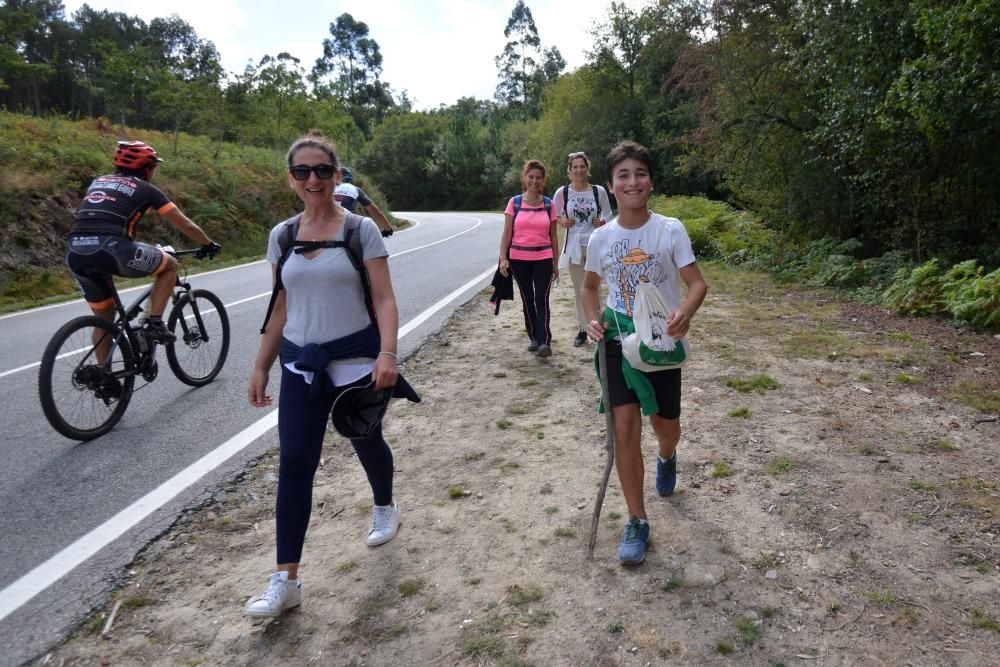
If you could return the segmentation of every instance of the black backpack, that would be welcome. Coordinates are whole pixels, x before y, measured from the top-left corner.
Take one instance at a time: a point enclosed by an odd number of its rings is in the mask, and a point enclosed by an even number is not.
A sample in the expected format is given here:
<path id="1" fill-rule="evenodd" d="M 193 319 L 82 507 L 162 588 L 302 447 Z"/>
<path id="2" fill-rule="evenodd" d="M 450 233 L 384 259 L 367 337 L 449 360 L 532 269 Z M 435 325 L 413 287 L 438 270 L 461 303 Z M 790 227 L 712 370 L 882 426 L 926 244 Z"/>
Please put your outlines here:
<path id="1" fill-rule="evenodd" d="M 375 318 L 369 275 L 363 263 L 363 251 L 360 236 L 360 226 L 364 218 L 345 209 L 344 241 L 302 241 L 296 239 L 302 215 L 300 214 L 285 222 L 279 233 L 278 242 L 281 253 L 276 268 L 275 283 L 260 333 L 264 334 L 279 293 L 284 287 L 281 277 L 282 267 L 292 252 L 299 253 L 321 248 L 343 248 L 354 267 L 359 273 L 363 289 L 366 308 L 373 323 Z"/>

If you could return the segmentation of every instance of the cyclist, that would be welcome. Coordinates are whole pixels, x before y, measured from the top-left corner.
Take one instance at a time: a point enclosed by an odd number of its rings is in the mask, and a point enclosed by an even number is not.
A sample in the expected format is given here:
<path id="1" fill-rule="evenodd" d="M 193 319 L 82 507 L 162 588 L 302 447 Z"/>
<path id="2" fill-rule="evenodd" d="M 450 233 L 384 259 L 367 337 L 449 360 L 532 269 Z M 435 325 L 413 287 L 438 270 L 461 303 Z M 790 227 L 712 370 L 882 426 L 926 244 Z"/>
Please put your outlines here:
<path id="1" fill-rule="evenodd" d="M 149 182 L 161 159 L 154 148 L 140 141 L 119 141 L 113 156 L 114 173 L 97 177 L 88 187 L 68 236 L 66 262 L 94 314 L 108 320 L 115 318 L 113 275 L 136 277 L 155 275 L 146 319 L 139 331 L 149 339 L 162 343 L 175 341 L 175 336 L 163 325 L 162 316 L 176 281 L 177 259 L 158 247 L 134 241 L 139 222 L 151 207 L 188 238 L 202 246 L 203 255 L 213 255 L 221 249 L 163 193 Z M 97 348 L 98 361 L 104 362 L 111 342 L 107 340 Z M 95 339 L 101 334 L 95 329 Z"/>
<path id="2" fill-rule="evenodd" d="M 335 187 L 334 200 L 347 210 L 353 213 L 356 205 L 360 204 L 366 213 L 378 224 L 382 237 L 392 236 L 394 230 L 382 212 L 367 195 L 363 190 L 353 184 L 353 173 L 345 166 L 340 166 L 341 182 Z"/>

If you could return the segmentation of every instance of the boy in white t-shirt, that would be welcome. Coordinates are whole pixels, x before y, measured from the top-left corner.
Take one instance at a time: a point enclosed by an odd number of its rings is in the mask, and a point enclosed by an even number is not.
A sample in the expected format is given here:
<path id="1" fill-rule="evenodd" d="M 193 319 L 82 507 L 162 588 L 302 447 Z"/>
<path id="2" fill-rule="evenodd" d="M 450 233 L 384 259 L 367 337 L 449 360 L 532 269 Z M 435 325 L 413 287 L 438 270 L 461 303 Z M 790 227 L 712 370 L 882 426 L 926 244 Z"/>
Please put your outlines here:
<path id="1" fill-rule="evenodd" d="M 649 282 L 656 286 L 670 309 L 667 334 L 679 342 L 687 334 L 691 319 L 706 297 L 707 285 L 696 263 L 689 237 L 680 221 L 654 213 L 646 208 L 652 190 L 653 162 L 648 149 L 634 142 L 624 141 L 612 149 L 605 164 L 610 186 L 619 204 L 619 216 L 592 233 L 588 246 L 584 280 L 581 296 L 588 321 L 587 334 L 591 342 L 607 341 L 607 400 L 613 413 L 616 468 L 630 516 L 618 548 L 618 560 L 626 566 L 643 562 L 650 533 L 643 497 L 644 467 L 641 450 L 642 414 L 648 415 L 658 441 L 656 488 L 661 497 L 672 495 L 676 481 L 676 449 L 680 436 L 681 369 L 647 372 L 636 371 L 625 361 L 618 335 L 619 327 L 625 332 L 632 319 L 638 282 Z M 598 290 L 602 279 L 608 286 L 608 296 L 604 313 L 598 313 Z M 678 276 L 687 284 L 687 296 L 682 300 Z"/>

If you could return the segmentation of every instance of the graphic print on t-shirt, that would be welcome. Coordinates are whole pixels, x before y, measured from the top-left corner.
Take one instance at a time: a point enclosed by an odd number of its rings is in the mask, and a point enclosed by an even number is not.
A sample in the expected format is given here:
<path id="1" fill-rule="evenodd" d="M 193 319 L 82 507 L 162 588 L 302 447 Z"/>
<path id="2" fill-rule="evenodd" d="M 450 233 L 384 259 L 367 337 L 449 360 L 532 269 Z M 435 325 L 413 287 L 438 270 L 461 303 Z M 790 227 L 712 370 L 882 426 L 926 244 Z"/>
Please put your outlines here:
<path id="1" fill-rule="evenodd" d="M 605 278 L 609 288 L 609 296 L 615 300 L 615 308 L 632 317 L 637 286 L 641 282 L 648 282 L 657 287 L 666 279 L 666 269 L 658 258 L 661 253 L 652 254 L 642 250 L 641 243 L 631 248 L 629 239 L 622 239 L 612 244 L 602 262 L 605 269 Z"/>

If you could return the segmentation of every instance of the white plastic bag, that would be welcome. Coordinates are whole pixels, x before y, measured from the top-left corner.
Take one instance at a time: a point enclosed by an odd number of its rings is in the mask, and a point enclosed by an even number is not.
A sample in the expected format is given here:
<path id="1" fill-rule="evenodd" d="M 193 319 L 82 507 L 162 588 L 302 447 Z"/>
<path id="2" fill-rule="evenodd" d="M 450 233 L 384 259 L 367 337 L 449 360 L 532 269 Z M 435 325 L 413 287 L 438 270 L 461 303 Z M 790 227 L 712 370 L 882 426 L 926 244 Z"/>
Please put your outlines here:
<path id="1" fill-rule="evenodd" d="M 689 352 L 686 339 L 676 341 L 667 334 L 667 322 L 670 311 L 658 289 L 650 283 L 643 281 L 636 287 L 635 308 L 633 320 L 636 332 L 622 338 L 622 348 L 625 358 L 634 369 L 646 372 L 652 372 L 681 367 L 687 360 Z"/>

